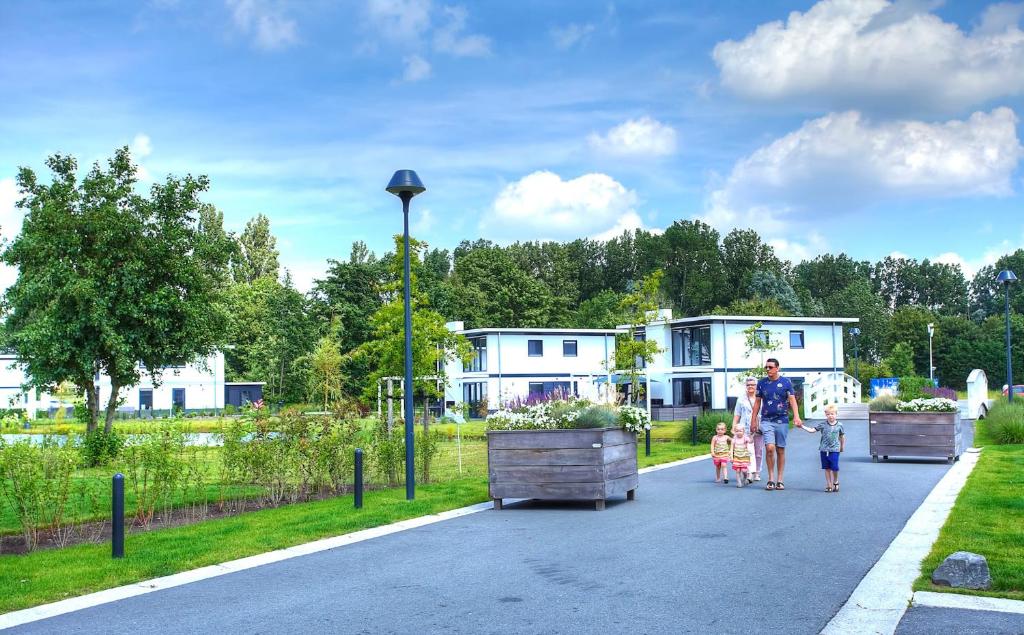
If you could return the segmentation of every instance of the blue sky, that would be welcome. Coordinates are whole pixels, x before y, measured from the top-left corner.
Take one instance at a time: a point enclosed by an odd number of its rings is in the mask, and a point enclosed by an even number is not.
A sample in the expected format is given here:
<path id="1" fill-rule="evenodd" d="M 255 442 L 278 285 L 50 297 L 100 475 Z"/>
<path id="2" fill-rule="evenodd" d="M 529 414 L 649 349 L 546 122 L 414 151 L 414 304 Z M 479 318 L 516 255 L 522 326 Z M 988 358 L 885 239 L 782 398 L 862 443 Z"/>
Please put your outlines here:
<path id="1" fill-rule="evenodd" d="M 132 145 L 143 182 L 170 174 L 208 174 L 213 185 L 206 198 L 224 211 L 227 229 L 240 231 L 248 217 L 264 212 L 278 237 L 282 261 L 303 289 L 325 270 L 327 258 L 345 258 L 354 239 L 382 254 L 401 227 L 400 204 L 383 190 L 394 169 L 415 168 L 429 190 L 413 201 L 413 234 L 440 248 L 480 236 L 498 241 L 610 236 L 632 226 L 660 230 L 680 218 L 703 218 L 721 230 L 752 226 L 790 260 L 839 251 L 872 260 L 896 253 L 962 263 L 969 272 L 1024 243 L 1020 127 L 1024 104 L 1024 4 L 869 0 L 809 2 L 577 2 L 451 3 L 423 0 L 349 2 L 248 0 L 73 3 L 7 1 L 0 4 L 0 228 L 7 237 L 19 227 L 13 178 L 19 165 L 43 171 L 48 154 L 73 153 L 84 165 L 109 156 L 118 145 Z"/>

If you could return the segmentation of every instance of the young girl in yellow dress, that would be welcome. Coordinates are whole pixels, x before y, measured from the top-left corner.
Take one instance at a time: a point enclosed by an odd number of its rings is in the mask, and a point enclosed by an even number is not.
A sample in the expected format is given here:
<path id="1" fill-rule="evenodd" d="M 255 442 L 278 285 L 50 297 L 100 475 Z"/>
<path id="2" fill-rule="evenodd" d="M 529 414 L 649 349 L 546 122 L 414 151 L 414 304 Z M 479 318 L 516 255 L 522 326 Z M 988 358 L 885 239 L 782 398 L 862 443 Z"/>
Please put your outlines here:
<path id="1" fill-rule="evenodd" d="M 739 488 L 750 482 L 749 474 L 751 462 L 753 461 L 752 452 L 754 445 L 754 441 L 746 432 L 745 427 L 741 422 L 733 425 L 732 432 L 730 458 L 733 470 L 736 472 L 737 486 Z"/>
<path id="2" fill-rule="evenodd" d="M 716 433 L 711 441 L 710 449 L 715 469 L 715 483 L 723 482 L 728 485 L 728 463 L 730 459 L 732 438 L 726 434 L 726 425 L 723 421 L 716 425 Z"/>

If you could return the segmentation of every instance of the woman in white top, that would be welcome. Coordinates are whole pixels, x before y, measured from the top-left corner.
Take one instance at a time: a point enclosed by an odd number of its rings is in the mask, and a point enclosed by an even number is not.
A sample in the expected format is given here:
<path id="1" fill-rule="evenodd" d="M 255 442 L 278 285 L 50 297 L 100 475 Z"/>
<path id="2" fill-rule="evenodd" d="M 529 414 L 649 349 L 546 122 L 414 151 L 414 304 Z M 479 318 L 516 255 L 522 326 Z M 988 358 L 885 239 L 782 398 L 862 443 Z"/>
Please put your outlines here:
<path id="1" fill-rule="evenodd" d="M 745 381 L 745 393 L 737 401 L 734 413 L 733 424 L 742 423 L 747 431 L 749 430 L 755 397 L 757 381 L 754 377 L 747 377 Z M 754 441 L 754 461 L 751 466 L 750 475 L 753 481 L 760 481 L 759 473 L 762 463 L 764 451 L 764 439 L 760 429 L 751 435 Z"/>

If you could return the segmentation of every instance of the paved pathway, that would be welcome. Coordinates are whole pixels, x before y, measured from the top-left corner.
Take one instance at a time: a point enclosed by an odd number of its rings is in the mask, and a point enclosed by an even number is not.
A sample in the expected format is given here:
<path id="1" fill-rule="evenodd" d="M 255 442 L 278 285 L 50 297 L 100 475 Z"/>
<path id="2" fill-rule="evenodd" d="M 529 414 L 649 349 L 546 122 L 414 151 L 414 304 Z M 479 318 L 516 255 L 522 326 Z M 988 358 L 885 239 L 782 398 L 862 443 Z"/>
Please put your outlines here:
<path id="1" fill-rule="evenodd" d="M 741 489 L 713 484 L 711 462 L 704 461 L 643 475 L 636 502 L 610 502 L 606 511 L 597 513 L 590 504 L 525 503 L 497 511 L 488 511 L 320 553 L 112 603 L 26 625 L 14 632 L 108 633 L 300 633 L 334 631 L 365 633 L 561 633 L 574 632 L 697 633 L 817 633 L 832 617 L 948 467 L 944 462 L 911 461 L 871 464 L 865 422 L 849 423 L 840 494 L 824 494 L 815 435 L 792 432 L 786 492 L 765 492 L 760 486 Z"/>
<path id="2" fill-rule="evenodd" d="M 1024 635 L 1024 615 L 1002 612 L 914 606 L 908 609 L 896 631 L 896 635 L 902 635 L 940 633 L 944 635 Z"/>

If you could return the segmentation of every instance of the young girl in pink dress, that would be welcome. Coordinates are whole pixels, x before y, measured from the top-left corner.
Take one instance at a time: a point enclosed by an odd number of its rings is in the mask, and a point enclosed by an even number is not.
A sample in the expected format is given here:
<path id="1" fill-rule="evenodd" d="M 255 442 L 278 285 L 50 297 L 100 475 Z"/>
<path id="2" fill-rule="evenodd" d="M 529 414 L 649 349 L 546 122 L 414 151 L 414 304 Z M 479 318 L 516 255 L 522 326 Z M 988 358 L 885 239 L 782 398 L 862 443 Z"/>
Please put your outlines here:
<path id="1" fill-rule="evenodd" d="M 754 440 L 747 434 L 743 423 L 733 424 L 730 457 L 733 469 L 736 473 L 737 483 L 737 487 L 743 487 L 745 483 L 749 482 L 749 475 L 751 463 L 754 459 L 752 453 L 754 446 Z"/>
<path id="2" fill-rule="evenodd" d="M 724 481 L 725 485 L 729 482 L 727 469 L 731 453 L 731 437 L 726 434 L 726 424 L 723 422 L 717 424 L 716 428 L 716 432 L 711 441 L 710 448 L 715 470 L 715 483 Z"/>

